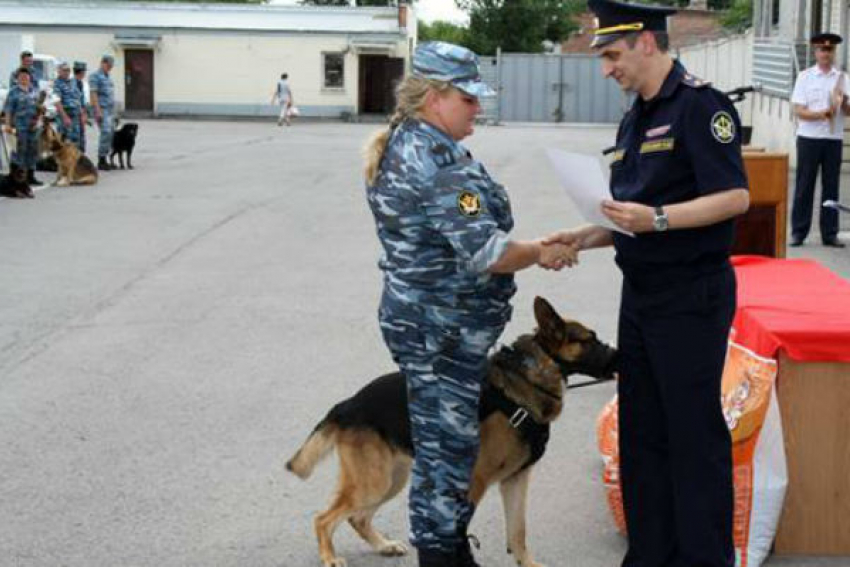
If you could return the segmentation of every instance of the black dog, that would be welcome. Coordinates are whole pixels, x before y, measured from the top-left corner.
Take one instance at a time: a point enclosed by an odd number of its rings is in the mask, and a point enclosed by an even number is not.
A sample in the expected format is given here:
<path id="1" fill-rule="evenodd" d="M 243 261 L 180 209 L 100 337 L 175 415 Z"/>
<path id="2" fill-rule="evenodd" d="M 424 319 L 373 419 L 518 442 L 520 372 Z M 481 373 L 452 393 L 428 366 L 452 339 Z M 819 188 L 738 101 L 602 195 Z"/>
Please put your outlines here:
<path id="1" fill-rule="evenodd" d="M 131 157 L 136 141 L 138 130 L 138 124 L 134 123 L 125 123 L 122 127 L 115 132 L 112 141 L 112 148 L 110 156 L 110 165 L 115 169 L 114 157 L 118 155 L 121 170 L 125 168 L 124 163 L 123 154 L 126 153 L 127 159 L 127 168 L 132 170 Z"/>
<path id="2" fill-rule="evenodd" d="M 27 175 L 25 170 L 21 169 L 14 164 L 11 164 L 10 174 L 0 177 L 0 196 L 15 198 L 33 198 L 34 194 L 30 186 L 27 182 Z"/>

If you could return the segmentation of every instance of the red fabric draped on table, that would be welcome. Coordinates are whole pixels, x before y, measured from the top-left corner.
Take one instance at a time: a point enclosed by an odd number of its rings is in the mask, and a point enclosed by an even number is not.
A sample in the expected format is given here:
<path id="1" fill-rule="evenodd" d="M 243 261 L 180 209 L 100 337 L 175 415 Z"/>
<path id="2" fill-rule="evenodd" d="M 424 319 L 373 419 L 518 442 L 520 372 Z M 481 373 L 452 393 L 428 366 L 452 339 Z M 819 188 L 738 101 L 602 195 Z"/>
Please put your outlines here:
<path id="1" fill-rule="evenodd" d="M 824 361 L 850 362 L 850 283 L 812 260 L 798 259 L 774 259 L 756 256 L 735 256 L 732 260 L 738 279 L 738 305 L 733 327 L 733 341 L 764 357 L 775 358 L 782 348 L 793 360 L 813 362 Z"/>

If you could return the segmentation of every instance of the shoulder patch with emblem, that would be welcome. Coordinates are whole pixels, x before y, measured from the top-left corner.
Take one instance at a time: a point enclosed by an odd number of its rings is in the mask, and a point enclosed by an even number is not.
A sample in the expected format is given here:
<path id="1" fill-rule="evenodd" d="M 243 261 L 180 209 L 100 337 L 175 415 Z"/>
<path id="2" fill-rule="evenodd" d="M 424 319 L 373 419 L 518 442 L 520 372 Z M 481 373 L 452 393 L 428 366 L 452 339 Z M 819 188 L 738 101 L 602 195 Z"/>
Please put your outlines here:
<path id="1" fill-rule="evenodd" d="M 726 144 L 731 143 L 735 138 L 736 127 L 731 115 L 726 111 L 718 111 L 712 116 L 710 124 L 711 133 L 717 141 Z"/>
<path id="2" fill-rule="evenodd" d="M 481 210 L 481 198 L 479 194 L 469 190 L 464 190 L 459 193 L 457 201 L 458 209 L 464 216 L 471 217 L 478 216 Z"/>
<path id="3" fill-rule="evenodd" d="M 446 167 L 454 164 L 455 160 L 450 149 L 446 144 L 438 143 L 431 148 L 431 152 L 434 157 L 435 163 L 440 167 Z"/>
<path id="4" fill-rule="evenodd" d="M 682 79 L 682 83 L 690 87 L 695 88 L 703 88 L 711 85 L 711 83 L 703 80 L 694 76 L 687 72 Z"/>

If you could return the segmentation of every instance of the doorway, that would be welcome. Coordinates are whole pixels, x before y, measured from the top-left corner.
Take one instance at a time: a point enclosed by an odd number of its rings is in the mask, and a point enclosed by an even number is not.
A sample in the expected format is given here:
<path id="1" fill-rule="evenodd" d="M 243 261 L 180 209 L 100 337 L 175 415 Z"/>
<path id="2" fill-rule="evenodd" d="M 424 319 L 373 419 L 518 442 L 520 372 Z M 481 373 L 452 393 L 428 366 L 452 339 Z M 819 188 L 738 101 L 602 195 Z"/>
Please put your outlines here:
<path id="1" fill-rule="evenodd" d="M 360 55 L 359 62 L 359 113 L 364 114 L 388 114 L 393 111 L 395 104 L 395 98 L 394 89 L 398 82 L 402 79 L 404 70 L 404 59 L 390 57 L 386 55 Z"/>
<path id="2" fill-rule="evenodd" d="M 125 105 L 127 111 L 136 112 L 154 112 L 154 95 L 153 51 L 144 49 L 125 49 Z"/>

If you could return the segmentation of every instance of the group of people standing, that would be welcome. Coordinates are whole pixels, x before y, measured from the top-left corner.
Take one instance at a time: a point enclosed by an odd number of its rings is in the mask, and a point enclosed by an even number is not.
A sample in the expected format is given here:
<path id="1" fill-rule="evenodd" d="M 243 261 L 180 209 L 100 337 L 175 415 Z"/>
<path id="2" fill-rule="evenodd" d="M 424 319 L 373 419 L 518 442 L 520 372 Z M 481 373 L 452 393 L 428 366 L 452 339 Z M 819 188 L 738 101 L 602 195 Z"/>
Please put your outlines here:
<path id="1" fill-rule="evenodd" d="M 397 107 L 388 129 L 377 133 L 366 147 L 366 193 L 383 251 L 379 266 L 385 275 L 378 316 L 385 342 L 406 379 L 414 457 L 409 496 L 410 540 L 417 550 L 420 567 L 478 567 L 466 533 L 475 510 L 467 495 L 479 444 L 478 404 L 487 369 L 487 357 L 511 316 L 515 272 L 534 265 L 556 270 L 573 265 L 583 251 L 613 245 L 623 278 L 618 337 L 620 363 L 618 383 L 621 478 L 629 544 L 623 567 L 730 567 L 735 566 L 731 437 L 722 414 L 720 385 L 729 331 L 736 304 L 736 279 L 729 260 L 734 218 L 749 209 L 749 191 L 741 150 L 740 119 L 728 97 L 690 74 L 669 55 L 666 19 L 675 9 L 593 0 L 588 4 L 599 20 L 592 46 L 601 59 L 603 74 L 637 97 L 619 126 L 611 172 L 611 199 L 603 202 L 602 213 L 630 236 L 597 226 L 578 227 L 533 240 L 512 239 L 513 217 L 508 194 L 460 142 L 473 133 L 480 97 L 493 92 L 481 80 L 477 56 L 464 47 L 438 42 L 420 44 L 413 55 L 413 72 L 397 87 Z"/>
<path id="2" fill-rule="evenodd" d="M 113 169 L 107 159 L 112 146 L 112 139 L 114 132 L 114 110 L 115 106 L 114 85 L 110 73 L 114 65 L 114 58 L 108 54 L 102 56 L 98 69 L 89 76 L 88 81 L 90 101 L 86 95 L 86 80 L 87 66 L 85 62 L 75 61 L 72 66 L 66 61 L 60 61 L 57 66 L 57 77 L 54 82 L 52 92 L 57 98 L 54 120 L 58 132 L 67 140 L 75 144 L 82 153 L 86 153 L 86 130 L 91 116 L 99 132 L 98 155 L 98 169 L 104 171 Z M 43 185 L 35 177 L 34 173 L 38 155 L 38 135 L 39 123 L 44 113 L 44 98 L 52 93 L 40 94 L 39 79 L 35 70 L 33 54 L 27 50 L 20 54 L 20 66 L 12 72 L 9 83 L 10 88 L 3 110 L 5 116 L 4 127 L 6 131 L 15 133 L 17 142 L 11 156 L 11 166 L 27 171 L 27 179 L 30 185 Z"/>

